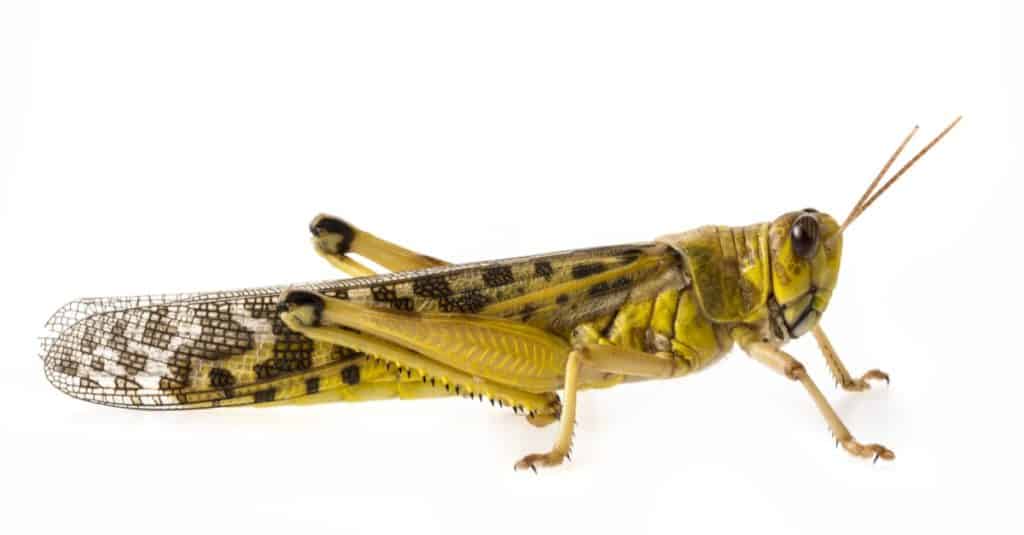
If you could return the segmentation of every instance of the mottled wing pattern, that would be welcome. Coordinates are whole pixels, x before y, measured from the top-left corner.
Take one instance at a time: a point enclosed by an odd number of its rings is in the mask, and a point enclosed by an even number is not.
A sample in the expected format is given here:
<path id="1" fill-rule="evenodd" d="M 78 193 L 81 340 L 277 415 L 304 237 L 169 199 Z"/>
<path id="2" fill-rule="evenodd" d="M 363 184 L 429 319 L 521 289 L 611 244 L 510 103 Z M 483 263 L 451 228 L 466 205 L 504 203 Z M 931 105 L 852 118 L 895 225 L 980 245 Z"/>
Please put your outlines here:
<path id="1" fill-rule="evenodd" d="M 140 408 L 194 408 L 276 401 L 343 384 L 341 370 L 354 354 L 341 348 L 315 343 L 287 329 L 276 315 L 276 303 L 281 287 L 215 293 L 87 299 L 71 302 L 57 311 L 46 324 L 51 334 L 42 339 L 42 355 L 46 375 L 51 383 L 71 396 L 107 405 Z M 352 281 L 334 281 L 302 285 L 331 295 Z"/>
<path id="2" fill-rule="evenodd" d="M 42 352 L 46 374 L 52 384 L 74 397 L 108 405 L 136 408 L 198 408 L 284 401 L 352 384 L 351 361 L 363 356 L 349 349 L 315 342 L 289 330 L 279 319 L 275 307 L 283 286 L 223 292 L 179 295 L 84 299 L 65 305 L 46 323 L 51 334 L 43 339 Z M 679 284 L 678 258 L 665 245 L 632 244 L 435 268 L 353 279 L 294 285 L 337 297 L 402 311 L 478 314 L 521 320 L 565 336 L 574 324 L 613 312 L 630 298 L 646 297 L 670 284 Z"/>

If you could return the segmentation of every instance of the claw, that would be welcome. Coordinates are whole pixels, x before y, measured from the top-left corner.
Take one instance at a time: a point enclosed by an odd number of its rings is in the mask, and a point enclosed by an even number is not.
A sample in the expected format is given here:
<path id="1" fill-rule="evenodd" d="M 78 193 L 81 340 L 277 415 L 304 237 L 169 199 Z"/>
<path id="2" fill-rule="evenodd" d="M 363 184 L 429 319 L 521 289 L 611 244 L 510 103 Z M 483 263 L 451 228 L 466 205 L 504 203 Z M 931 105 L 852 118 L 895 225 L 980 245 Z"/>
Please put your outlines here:
<path id="1" fill-rule="evenodd" d="M 850 454 L 860 457 L 872 457 L 872 462 L 876 463 L 879 458 L 889 461 L 895 459 L 895 454 L 890 450 L 878 444 L 872 444 L 864 445 L 851 438 L 841 442 L 843 446 Z"/>
<path id="2" fill-rule="evenodd" d="M 538 471 L 537 466 L 546 467 L 559 466 L 568 455 L 553 452 L 542 454 L 532 454 L 524 457 L 516 463 L 516 470 L 529 468 L 536 473 Z"/>

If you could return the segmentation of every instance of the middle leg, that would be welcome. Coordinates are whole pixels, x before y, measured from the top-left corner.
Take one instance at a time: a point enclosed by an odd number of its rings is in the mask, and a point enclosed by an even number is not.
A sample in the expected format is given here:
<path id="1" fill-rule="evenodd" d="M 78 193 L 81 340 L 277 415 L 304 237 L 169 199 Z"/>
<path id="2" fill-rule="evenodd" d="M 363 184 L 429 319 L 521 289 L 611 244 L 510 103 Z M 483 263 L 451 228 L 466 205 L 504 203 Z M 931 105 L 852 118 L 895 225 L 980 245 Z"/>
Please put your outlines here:
<path id="1" fill-rule="evenodd" d="M 536 473 L 536 466 L 558 466 L 571 454 L 574 431 L 578 389 L 583 385 L 581 379 L 582 374 L 589 371 L 643 378 L 669 378 L 684 374 L 689 371 L 689 366 L 673 355 L 665 353 L 651 354 L 609 345 L 583 344 L 571 350 L 566 364 L 561 429 L 554 445 L 551 450 L 545 453 L 531 454 L 524 457 L 514 465 L 514 469 L 533 469 Z"/>

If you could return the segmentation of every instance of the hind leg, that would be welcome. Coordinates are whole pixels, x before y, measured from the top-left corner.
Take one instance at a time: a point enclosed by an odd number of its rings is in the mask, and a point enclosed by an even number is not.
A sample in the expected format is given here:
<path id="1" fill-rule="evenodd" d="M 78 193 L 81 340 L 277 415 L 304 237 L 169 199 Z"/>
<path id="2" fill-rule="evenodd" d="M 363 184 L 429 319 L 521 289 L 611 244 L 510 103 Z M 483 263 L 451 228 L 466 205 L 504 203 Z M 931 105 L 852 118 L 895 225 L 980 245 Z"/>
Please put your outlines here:
<path id="1" fill-rule="evenodd" d="M 392 370 L 408 379 L 418 380 L 422 386 L 414 388 L 408 385 L 405 389 L 410 396 L 420 395 L 419 389 L 432 388 L 442 393 L 483 399 L 489 398 L 492 404 L 506 405 L 525 413 L 530 423 L 539 426 L 547 425 L 558 419 L 561 412 L 561 405 L 555 393 L 533 393 L 482 378 L 437 361 L 401 344 L 384 339 L 370 332 L 363 332 L 321 320 L 322 312 L 317 310 L 317 302 L 293 298 L 285 301 L 281 316 L 282 321 L 292 330 L 314 340 L 339 346 L 347 347 L 381 360 L 388 370 Z M 304 297 L 311 294 L 294 291 L 285 295 Z"/>
<path id="2" fill-rule="evenodd" d="M 338 218 L 327 215 L 319 215 L 310 224 L 315 250 L 330 263 L 351 276 L 359 277 L 374 275 L 374 271 L 349 256 L 352 252 L 395 272 L 449 265 L 447 262 L 409 250 L 386 240 L 381 239 Z"/>

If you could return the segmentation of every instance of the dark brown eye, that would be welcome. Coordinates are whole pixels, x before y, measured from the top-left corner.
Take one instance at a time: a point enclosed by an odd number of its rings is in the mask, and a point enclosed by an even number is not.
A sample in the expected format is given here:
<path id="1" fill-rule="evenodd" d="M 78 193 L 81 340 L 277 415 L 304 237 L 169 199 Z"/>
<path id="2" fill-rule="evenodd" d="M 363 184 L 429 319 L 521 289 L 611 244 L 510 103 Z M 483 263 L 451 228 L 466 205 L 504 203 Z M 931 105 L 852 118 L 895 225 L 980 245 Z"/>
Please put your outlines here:
<path id="1" fill-rule="evenodd" d="M 796 219 L 791 229 L 791 237 L 793 249 L 796 255 L 804 259 L 808 259 L 813 255 L 816 250 L 818 242 L 818 223 L 814 216 L 810 214 L 803 214 Z"/>

